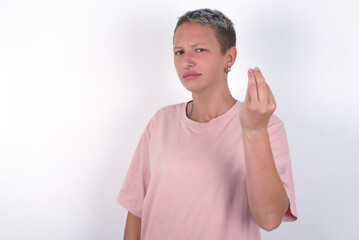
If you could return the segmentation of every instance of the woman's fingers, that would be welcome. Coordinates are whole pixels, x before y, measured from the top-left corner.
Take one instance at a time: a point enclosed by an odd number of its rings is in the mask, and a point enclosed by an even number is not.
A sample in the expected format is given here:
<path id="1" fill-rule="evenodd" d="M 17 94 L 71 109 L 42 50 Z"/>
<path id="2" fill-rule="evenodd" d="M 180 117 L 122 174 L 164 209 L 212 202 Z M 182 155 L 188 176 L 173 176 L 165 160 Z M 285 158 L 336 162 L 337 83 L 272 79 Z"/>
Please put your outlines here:
<path id="1" fill-rule="evenodd" d="M 249 79 L 248 82 L 246 94 L 244 101 L 245 103 L 249 103 L 251 101 L 249 89 Z"/>
<path id="2" fill-rule="evenodd" d="M 257 85 L 254 74 L 253 69 L 250 68 L 248 71 L 248 81 L 247 94 L 249 97 L 249 102 L 258 102 L 258 90 Z"/>
<path id="3" fill-rule="evenodd" d="M 250 109 L 257 112 L 262 113 L 272 112 L 276 107 L 275 100 L 270 88 L 266 82 L 259 68 L 255 67 L 254 69 L 249 68 L 248 73 L 248 85 L 246 97 L 246 100 L 249 104 Z"/>
<path id="4" fill-rule="evenodd" d="M 269 86 L 268 87 L 268 102 L 274 109 L 276 108 L 276 104 L 274 96 Z"/>
<path id="5" fill-rule="evenodd" d="M 262 105 L 268 102 L 268 86 L 259 68 L 257 67 L 255 68 L 254 69 L 254 75 L 257 83 L 258 95 L 258 99 L 261 105 Z"/>
<path id="6" fill-rule="evenodd" d="M 248 84 L 246 96 L 244 102 L 243 108 L 241 108 L 240 119 L 242 128 L 247 129 L 262 129 L 267 126 L 270 118 L 276 107 L 273 94 L 272 93 L 261 72 L 257 66 L 254 70 L 250 68 L 248 71 Z"/>

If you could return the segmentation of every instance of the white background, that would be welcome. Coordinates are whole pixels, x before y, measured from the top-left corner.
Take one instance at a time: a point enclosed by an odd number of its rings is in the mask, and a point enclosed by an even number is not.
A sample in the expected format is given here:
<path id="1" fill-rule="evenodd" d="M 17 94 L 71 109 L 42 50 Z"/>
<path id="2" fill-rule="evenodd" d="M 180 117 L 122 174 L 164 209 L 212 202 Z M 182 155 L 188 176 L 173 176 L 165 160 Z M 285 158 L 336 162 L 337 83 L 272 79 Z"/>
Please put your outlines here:
<path id="1" fill-rule="evenodd" d="M 186 11 L 206 7 L 222 10 L 234 23 L 237 34 L 238 57 L 229 78 L 230 89 L 237 99 L 243 100 L 247 82 L 247 68 L 259 66 L 272 89 L 278 105 L 275 114 L 284 121 L 290 146 L 299 220 L 293 223 L 284 223 L 272 232 L 262 232 L 262 239 L 359 239 L 358 183 L 359 127 L 358 91 L 359 37 L 359 2 L 354 0 L 308 1 L 258 1 L 196 1 L 191 0 L 171 1 L 160 0 L 146 1 L 103 0 L 21 1 L 0 0 L 0 240 L 26 239 L 83 240 L 122 239 L 127 212 L 116 200 L 140 136 L 145 126 L 156 110 L 164 106 L 190 100 L 191 96 L 180 83 L 173 66 L 172 37 L 177 18 Z"/>

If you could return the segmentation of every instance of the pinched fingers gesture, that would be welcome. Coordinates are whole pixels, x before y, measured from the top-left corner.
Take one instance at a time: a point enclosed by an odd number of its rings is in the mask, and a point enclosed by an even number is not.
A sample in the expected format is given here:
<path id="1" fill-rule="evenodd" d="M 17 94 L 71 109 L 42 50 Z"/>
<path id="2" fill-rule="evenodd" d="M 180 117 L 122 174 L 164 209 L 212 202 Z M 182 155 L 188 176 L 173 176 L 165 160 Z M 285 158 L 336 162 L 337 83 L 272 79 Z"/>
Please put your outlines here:
<path id="1" fill-rule="evenodd" d="M 276 105 L 274 97 L 260 70 L 257 66 L 253 71 L 251 68 L 248 71 L 248 84 L 246 96 L 241 108 L 240 113 L 240 120 L 243 130 L 255 131 L 259 131 L 266 130 L 270 118 L 272 114 L 276 109 Z"/>

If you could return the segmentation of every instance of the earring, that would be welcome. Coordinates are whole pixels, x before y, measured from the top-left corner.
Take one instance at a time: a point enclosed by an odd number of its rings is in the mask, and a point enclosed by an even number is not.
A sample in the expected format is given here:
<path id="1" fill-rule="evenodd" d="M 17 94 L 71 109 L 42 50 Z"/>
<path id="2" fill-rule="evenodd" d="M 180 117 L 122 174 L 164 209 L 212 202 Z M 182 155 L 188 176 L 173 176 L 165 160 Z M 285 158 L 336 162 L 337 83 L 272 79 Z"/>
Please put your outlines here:
<path id="1" fill-rule="evenodd" d="M 228 73 L 231 71 L 231 66 L 228 65 L 226 69 L 225 67 L 224 70 L 227 74 Z"/>

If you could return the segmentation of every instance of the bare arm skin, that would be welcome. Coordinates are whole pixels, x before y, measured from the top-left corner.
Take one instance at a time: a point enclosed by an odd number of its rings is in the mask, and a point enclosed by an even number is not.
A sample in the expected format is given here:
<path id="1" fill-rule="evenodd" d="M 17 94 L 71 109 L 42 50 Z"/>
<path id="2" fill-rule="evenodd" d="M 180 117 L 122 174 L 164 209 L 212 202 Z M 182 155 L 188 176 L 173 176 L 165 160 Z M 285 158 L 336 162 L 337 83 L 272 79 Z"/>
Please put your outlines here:
<path id="1" fill-rule="evenodd" d="M 289 201 L 275 165 L 268 132 L 267 128 L 269 120 L 276 107 L 274 97 L 269 87 L 265 81 L 259 69 L 255 67 L 255 71 L 248 71 L 249 80 L 246 98 L 242 106 L 240 114 L 240 119 L 242 127 L 242 133 L 246 166 L 247 178 L 247 190 L 249 207 L 252 215 L 259 226 L 265 230 L 270 231 L 276 228 L 281 224 L 283 216 L 288 208 Z"/>
<path id="2" fill-rule="evenodd" d="M 138 217 L 129 212 L 128 212 L 125 229 L 124 236 L 124 240 L 140 240 L 141 228 L 141 218 Z"/>

